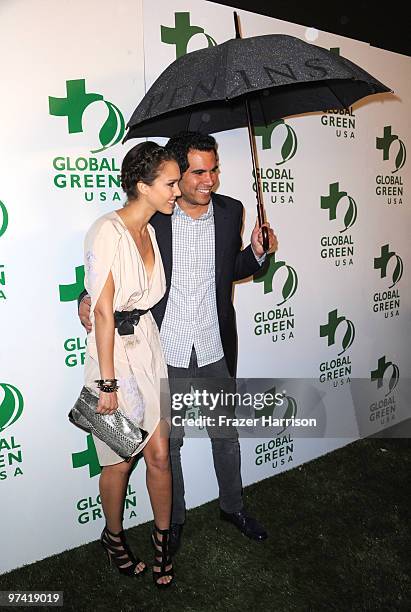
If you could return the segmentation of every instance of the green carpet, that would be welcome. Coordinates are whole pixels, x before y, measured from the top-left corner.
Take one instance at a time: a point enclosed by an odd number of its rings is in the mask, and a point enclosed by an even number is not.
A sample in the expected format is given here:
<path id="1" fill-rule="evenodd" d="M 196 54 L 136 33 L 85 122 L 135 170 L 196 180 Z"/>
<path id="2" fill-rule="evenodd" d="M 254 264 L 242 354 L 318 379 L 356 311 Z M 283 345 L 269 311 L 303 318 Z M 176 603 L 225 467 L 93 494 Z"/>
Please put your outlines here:
<path id="1" fill-rule="evenodd" d="M 251 612 L 328 611 L 338 612 L 411 610 L 410 586 L 409 481 L 411 462 L 411 445 L 408 439 L 370 439 L 359 441 L 297 468 L 246 488 L 244 493 L 247 510 L 261 521 L 269 532 L 269 539 L 263 543 L 256 543 L 244 537 L 231 525 L 218 519 L 218 503 L 213 501 L 189 512 L 183 535 L 183 547 L 175 558 L 176 584 L 170 589 L 162 591 L 155 589 L 149 572 L 141 579 L 130 579 L 109 568 L 99 542 L 94 542 L 0 576 L 0 590 L 64 590 L 64 610 L 89 611 L 182 611 L 186 612 L 231 611 Z M 150 561 L 153 555 L 149 540 L 150 523 L 128 530 L 129 542 L 144 560 Z M 16 545 L 24 546 L 16 533 Z"/>

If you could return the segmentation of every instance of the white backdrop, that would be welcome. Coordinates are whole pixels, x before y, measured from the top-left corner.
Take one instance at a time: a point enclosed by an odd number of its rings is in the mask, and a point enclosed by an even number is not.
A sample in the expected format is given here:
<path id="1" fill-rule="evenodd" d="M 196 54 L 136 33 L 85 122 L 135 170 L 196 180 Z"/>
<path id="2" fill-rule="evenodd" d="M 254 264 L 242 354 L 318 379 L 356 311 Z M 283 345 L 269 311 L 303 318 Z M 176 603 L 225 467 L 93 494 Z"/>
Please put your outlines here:
<path id="1" fill-rule="evenodd" d="M 234 37 L 232 9 L 197 0 L 156 1 L 119 0 L 115 5 L 94 0 L 55 3 L 45 0 L 34 3 L 6 0 L 0 6 L 3 82 L 8 84 L 1 98 L 3 125 L 0 167 L 0 299 L 2 344 L 0 376 L 0 491 L 2 504 L 0 573 L 97 538 L 104 524 L 98 493 L 98 466 L 91 439 L 68 423 L 66 415 L 81 386 L 85 336 L 76 315 L 76 298 L 82 285 L 82 242 L 85 231 L 96 217 L 120 206 L 124 199 L 118 184 L 119 167 L 126 151 L 138 141 L 121 144 L 125 124 L 145 91 L 176 55 Z M 243 479 L 245 485 L 301 464 L 361 436 L 372 434 L 405 418 L 404 385 L 409 379 L 411 357 L 408 341 L 411 305 L 408 271 L 411 264 L 409 190 L 411 186 L 410 165 L 405 156 L 410 138 L 409 116 L 411 59 L 355 41 L 239 10 L 244 37 L 269 33 L 286 33 L 340 52 L 392 88 L 396 94 L 358 103 L 344 115 L 328 112 L 290 118 L 275 126 L 270 137 L 257 136 L 268 218 L 281 243 L 267 278 L 238 284 L 235 293 L 239 339 L 239 376 L 303 379 L 318 391 L 325 420 L 321 439 L 300 438 L 288 431 L 276 439 L 241 439 Z M 241 199 L 246 209 L 244 241 L 247 245 L 255 219 L 255 201 L 246 130 L 217 134 L 221 163 L 220 192 Z M 187 439 L 183 452 L 188 507 L 193 507 L 218 496 L 208 439 Z M 125 513 L 125 527 L 149 520 L 152 516 L 145 485 L 144 465 L 140 462 L 131 478 Z M 308 409 L 303 395 L 294 395 L 297 417 Z M 335 327 L 334 344 L 320 334 L 320 326 L 331 328 Z M 282 149 L 287 135 L 293 146 L 283 160 Z M 16 23 L 25 32 L 24 41 L 15 37 Z M 382 383 L 363 386 L 373 373 Z M 16 533 L 25 546 L 15 546 Z M 323 382 L 324 371 L 334 378 Z"/>

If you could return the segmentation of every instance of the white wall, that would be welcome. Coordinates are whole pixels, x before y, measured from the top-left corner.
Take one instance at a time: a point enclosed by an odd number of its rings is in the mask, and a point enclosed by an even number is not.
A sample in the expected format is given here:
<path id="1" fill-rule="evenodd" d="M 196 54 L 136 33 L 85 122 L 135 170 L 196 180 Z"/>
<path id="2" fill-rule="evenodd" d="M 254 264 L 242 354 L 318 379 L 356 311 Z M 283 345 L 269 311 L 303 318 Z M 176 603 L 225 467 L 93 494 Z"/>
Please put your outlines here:
<path id="1" fill-rule="evenodd" d="M 2 344 L 0 378 L 0 488 L 2 504 L 0 573 L 97 538 L 104 524 L 98 497 L 98 472 L 92 445 L 87 454 L 87 436 L 68 424 L 67 413 L 81 386 L 85 335 L 76 315 L 75 288 L 75 268 L 82 265 L 82 241 L 86 229 L 96 217 L 122 205 L 123 197 L 119 188 L 109 182 L 118 179 L 118 169 L 125 153 L 136 141 L 114 143 L 147 88 L 176 56 L 176 45 L 161 42 L 161 26 L 175 26 L 175 13 L 189 13 L 190 23 L 204 29 L 189 40 L 188 51 L 207 45 L 206 33 L 218 43 L 235 36 L 231 9 L 197 0 L 168 2 L 121 0 L 114 4 L 74 0 L 56 4 L 48 0 L 34 3 L 3 1 L 0 10 L 0 54 L 3 59 L 2 130 L 0 201 L 0 319 Z M 281 243 L 275 260 L 286 262 L 275 274 L 273 289 L 264 294 L 264 283 L 241 283 L 235 292 L 239 337 L 239 376 L 274 378 L 288 386 L 298 416 L 313 414 L 321 418 L 321 436 L 313 440 L 289 429 L 278 437 L 241 439 L 244 485 L 291 468 L 353 440 L 398 423 L 406 417 L 410 365 L 409 332 L 411 303 L 407 273 L 411 264 L 409 190 L 411 186 L 409 161 L 393 175 L 395 157 L 411 138 L 406 114 L 411 100 L 410 59 L 332 34 L 307 31 L 304 27 L 240 11 L 244 37 L 270 33 L 291 34 L 324 47 L 339 47 L 340 53 L 363 67 L 392 88 L 396 95 L 360 102 L 348 117 L 321 113 L 290 118 L 272 134 L 271 148 L 263 150 L 257 137 L 261 166 L 269 175 L 277 168 L 286 170 L 288 187 L 284 202 L 270 189 L 281 188 L 274 178 L 265 200 L 267 216 Z M 244 240 L 247 244 L 256 217 L 247 134 L 244 129 L 217 134 L 222 168 L 220 192 L 241 199 L 246 209 Z M 183 450 L 188 507 L 192 507 L 218 496 L 208 440 L 188 439 Z M 348 323 L 341 322 L 332 346 L 318 332 L 334 309 L 354 326 L 356 337 L 343 356 L 350 359 L 347 372 L 332 381 L 320 382 L 323 365 L 337 359 Z M 125 517 L 126 527 L 151 519 L 142 462 L 132 474 Z M 358 219 L 342 234 L 349 198 L 342 198 L 333 222 L 319 204 L 334 182 L 356 202 Z M 293 324 L 283 339 L 275 333 L 256 334 L 256 318 L 269 318 L 277 308 L 286 309 Z M 350 236 L 354 255 L 343 258 L 321 257 L 321 237 Z M 373 306 L 390 302 L 373 298 L 387 290 L 401 261 L 404 272 L 393 288 L 398 294 L 386 311 L 373 312 Z M 398 181 L 402 196 L 384 196 L 376 194 L 378 176 Z M 397 136 L 385 162 L 375 144 L 386 128 Z M 287 130 L 295 135 L 297 149 L 293 157 L 278 167 Z M 281 306 L 283 283 L 294 270 L 298 285 L 294 295 Z M 383 279 L 374 264 L 384 245 L 389 245 L 390 258 Z M 367 382 L 380 361 L 386 368 L 382 387 Z M 49 98 L 67 98 L 66 84 L 75 97 L 70 99 L 71 134 L 63 103 Z M 87 100 L 82 116 L 72 105 L 80 102 L 82 86 L 87 94 L 100 94 Z M 389 392 L 390 379 L 396 371 L 400 382 Z M 26 546 L 15 547 L 16 532 Z M 25 37 L 14 36 L 17 23 Z"/>

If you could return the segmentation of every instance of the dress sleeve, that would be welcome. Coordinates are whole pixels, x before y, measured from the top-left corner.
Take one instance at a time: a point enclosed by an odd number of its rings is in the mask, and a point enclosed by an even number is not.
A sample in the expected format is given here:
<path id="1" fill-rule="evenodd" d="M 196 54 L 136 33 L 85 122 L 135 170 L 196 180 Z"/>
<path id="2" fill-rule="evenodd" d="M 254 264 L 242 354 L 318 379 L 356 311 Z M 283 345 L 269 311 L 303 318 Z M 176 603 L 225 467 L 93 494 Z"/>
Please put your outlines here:
<path id="1" fill-rule="evenodd" d="M 115 225 L 108 219 L 98 219 L 91 227 L 86 235 L 84 245 L 85 283 L 85 287 L 91 299 L 91 309 L 90 314 L 93 314 L 95 306 L 107 279 L 116 255 L 121 237 L 121 233 Z"/>

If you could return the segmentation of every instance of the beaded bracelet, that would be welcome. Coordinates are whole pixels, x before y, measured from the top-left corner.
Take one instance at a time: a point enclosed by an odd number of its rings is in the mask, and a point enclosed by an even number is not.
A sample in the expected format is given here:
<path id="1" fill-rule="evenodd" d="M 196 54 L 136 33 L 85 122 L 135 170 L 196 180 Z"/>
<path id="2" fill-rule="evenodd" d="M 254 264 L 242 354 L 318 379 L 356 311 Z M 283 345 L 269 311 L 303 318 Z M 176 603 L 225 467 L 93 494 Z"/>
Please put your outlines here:
<path id="1" fill-rule="evenodd" d="M 95 380 L 99 389 L 104 392 L 109 393 L 114 392 L 118 390 L 117 379 L 113 378 L 115 379 L 101 379 Z"/>

